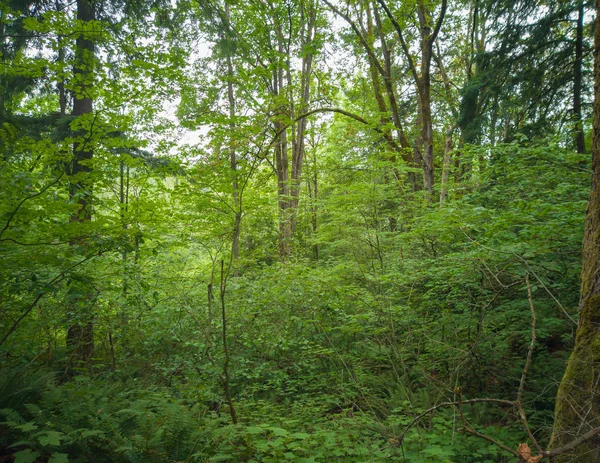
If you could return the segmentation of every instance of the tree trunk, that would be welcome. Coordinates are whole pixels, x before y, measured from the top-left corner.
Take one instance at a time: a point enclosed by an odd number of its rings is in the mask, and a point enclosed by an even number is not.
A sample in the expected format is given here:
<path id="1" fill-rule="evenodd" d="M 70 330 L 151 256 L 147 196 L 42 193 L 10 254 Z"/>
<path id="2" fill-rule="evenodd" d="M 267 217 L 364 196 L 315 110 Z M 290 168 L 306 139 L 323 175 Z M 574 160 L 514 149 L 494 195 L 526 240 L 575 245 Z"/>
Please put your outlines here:
<path id="1" fill-rule="evenodd" d="M 232 179 L 232 192 L 234 211 L 234 224 L 232 242 L 232 252 L 234 271 L 234 276 L 238 276 L 237 262 L 239 258 L 239 245 L 241 229 L 241 204 L 237 164 L 237 156 L 234 138 L 234 134 L 236 129 L 235 119 L 236 113 L 236 104 L 233 79 L 234 79 L 234 70 L 232 58 L 232 53 L 228 51 L 226 56 L 227 68 L 227 91 L 229 107 L 229 124 L 230 134 L 229 147 L 230 167 Z M 229 34 L 230 26 L 230 10 L 228 2 L 225 7 L 226 34 Z M 227 41 L 227 36 L 222 38 Z M 226 50 L 231 50 L 228 45 Z"/>
<path id="2" fill-rule="evenodd" d="M 381 112 L 380 121 L 384 124 L 388 122 L 388 109 L 395 128 L 398 144 L 393 138 L 390 130 L 385 129 L 381 132 L 388 144 L 392 153 L 399 153 L 407 166 L 418 166 L 420 161 L 415 161 L 410 152 L 410 144 L 406 135 L 401 120 L 395 90 L 395 86 L 391 70 L 390 50 L 385 38 L 377 6 L 374 0 L 372 13 L 369 4 L 365 5 L 367 16 L 368 26 L 366 30 L 361 22 L 362 31 L 349 15 L 338 9 L 327 0 L 323 0 L 335 14 L 344 19 L 351 27 L 357 36 L 367 55 L 369 63 L 371 78 L 379 111 Z M 372 15 L 375 17 L 384 61 L 383 66 L 379 61 L 374 48 L 374 39 L 372 19 Z M 408 179 L 413 191 L 419 189 L 414 172 L 409 172 Z M 380 86 L 379 75 L 383 79 L 388 103 L 385 102 Z M 391 162 L 395 164 L 396 154 L 392 154 Z M 395 178 L 399 178 L 398 170 L 394 169 Z M 390 11 L 386 9 L 386 15 L 390 15 Z"/>
<path id="3" fill-rule="evenodd" d="M 583 1 L 579 1 L 578 6 L 578 15 L 576 33 L 574 72 L 573 108 L 575 127 L 574 135 L 576 148 L 578 153 L 585 153 L 585 139 L 582 121 L 581 101 L 582 85 L 583 48 L 583 36 L 584 10 L 584 5 Z"/>
<path id="4" fill-rule="evenodd" d="M 220 297 L 221 305 L 222 327 L 222 340 L 224 355 L 224 360 L 222 372 L 220 376 L 221 382 L 223 386 L 226 400 L 227 401 L 231 418 L 234 425 L 238 423 L 238 418 L 231 391 L 230 382 L 230 373 L 229 366 L 231 358 L 228 341 L 226 303 L 225 305 L 226 289 L 227 285 L 226 276 L 224 269 L 224 262 L 221 261 Z"/>
<path id="5" fill-rule="evenodd" d="M 278 191 L 279 225 L 278 250 L 281 258 L 285 260 L 291 253 L 291 238 L 292 234 L 290 216 L 290 191 L 288 145 L 286 125 L 288 117 L 286 105 L 282 101 L 284 90 L 284 64 L 280 60 L 273 71 L 273 94 L 279 102 L 276 111 L 274 125 L 275 131 L 280 134 L 279 139 L 274 148 L 275 154 L 275 166 L 277 175 Z M 281 23 L 273 5 L 268 3 L 273 15 L 277 44 L 278 61 L 287 55 Z"/>
<path id="6" fill-rule="evenodd" d="M 423 182 L 424 189 L 429 195 L 431 199 L 433 198 L 434 174 L 433 141 L 433 135 L 431 105 L 431 79 L 430 74 L 432 54 L 432 40 L 431 42 L 432 30 L 430 24 L 431 16 L 423 2 L 419 2 L 418 11 L 421 35 L 421 71 L 417 87 L 420 100 L 421 120 L 421 134 L 422 150 L 421 155 L 423 166 Z"/>
<path id="7" fill-rule="evenodd" d="M 59 78 L 57 86 L 58 86 L 59 96 L 59 111 L 60 117 L 66 116 L 67 106 L 67 102 L 65 85 L 65 81 L 62 75 Z M 64 39 L 62 35 L 57 36 L 58 54 L 58 63 L 62 72 L 62 66 L 64 66 L 65 60 L 65 56 Z M 59 11 L 62 7 L 60 0 L 56 0 L 55 5 L 56 10 Z"/>
<path id="8" fill-rule="evenodd" d="M 440 205 L 443 205 L 447 197 L 447 185 L 448 181 L 451 162 L 451 156 L 453 148 L 453 130 L 451 127 L 446 134 L 444 149 L 444 157 L 442 175 L 440 191 Z"/>
<path id="9" fill-rule="evenodd" d="M 313 57 L 313 53 L 309 51 L 312 45 L 316 31 L 315 29 L 316 17 L 316 8 L 313 0 L 309 0 L 308 11 L 306 11 L 304 2 L 301 3 L 301 18 L 302 26 L 301 37 L 303 52 L 301 76 L 300 97 L 300 106 L 299 113 L 305 113 L 309 108 Z M 290 226 L 292 235 L 295 232 L 296 220 L 305 150 L 305 134 L 308 118 L 303 118 L 297 123 L 296 142 L 293 147 L 292 160 L 291 183 L 291 197 Z"/>
<path id="10" fill-rule="evenodd" d="M 73 158 L 70 175 L 70 200 L 77 202 L 77 208 L 71 217 L 71 222 L 90 222 L 92 215 L 91 210 L 92 184 L 90 178 L 92 168 L 90 164 L 93 157 L 93 149 L 88 142 L 89 134 L 86 130 L 76 134 L 77 138 L 73 145 Z M 93 296 L 89 292 L 89 288 L 84 288 L 83 292 L 88 294 L 79 297 L 74 302 L 74 315 L 71 319 L 67 334 L 67 346 L 71 353 L 71 359 L 81 361 L 89 365 L 94 348 L 93 341 L 94 332 L 93 325 L 92 300 Z M 80 85 L 78 91 L 74 92 L 72 116 L 81 117 L 93 112 L 93 100 L 91 95 L 95 48 L 93 41 L 83 31 L 76 39 L 75 61 L 74 70 L 75 81 Z M 77 0 L 77 20 L 81 22 L 83 30 L 87 29 L 86 23 L 95 20 L 95 13 L 93 3 L 89 0 Z"/>
<path id="11" fill-rule="evenodd" d="M 404 37 L 403 30 L 384 0 L 377 0 L 392 23 L 397 33 L 404 56 L 408 63 L 417 91 L 418 107 L 419 139 L 415 144 L 414 159 L 420 158 L 423 168 L 424 190 L 428 193 L 429 199 L 433 200 L 434 173 L 433 150 L 433 134 L 430 90 L 431 84 L 430 71 L 433 46 L 445 17 L 447 6 L 447 0 L 442 0 L 440 15 L 433 28 L 432 14 L 424 0 L 418 0 L 417 11 L 419 24 L 421 60 L 419 71 L 411 53 L 408 45 Z"/>
<path id="12" fill-rule="evenodd" d="M 558 448 L 570 442 L 593 428 L 600 426 L 600 373 L 600 201 L 600 62 L 599 58 L 600 42 L 600 0 L 596 0 L 596 18 L 594 59 L 595 94 L 592 157 L 593 172 L 590 199 L 587 210 L 583 246 L 583 256 L 579 310 L 579 319 L 574 350 L 569 359 L 566 371 L 559 388 L 556 400 L 555 419 L 550 445 L 551 449 Z M 600 434 L 579 446 L 568 455 L 556 457 L 556 462 L 597 462 L 600 458 Z"/>
<path id="13" fill-rule="evenodd" d="M 373 14 L 375 18 L 383 56 L 385 74 L 383 75 L 387 97 L 393 122 L 396 129 L 398 145 L 402 148 L 401 156 L 405 164 L 409 167 L 414 167 L 414 161 L 410 151 L 410 144 L 406 136 L 400 116 L 395 90 L 395 85 L 392 75 L 392 64 L 390 51 L 383 32 L 382 22 L 378 11 L 376 5 L 374 5 Z M 414 172 L 408 172 L 408 180 L 413 192 L 418 190 L 418 185 Z M 398 180 L 399 176 L 396 168 L 394 168 L 394 174 Z M 391 160 L 395 166 L 396 162 L 395 156 Z M 367 4 L 367 11 L 370 18 L 370 9 Z M 371 23 L 368 27 L 372 28 Z"/>

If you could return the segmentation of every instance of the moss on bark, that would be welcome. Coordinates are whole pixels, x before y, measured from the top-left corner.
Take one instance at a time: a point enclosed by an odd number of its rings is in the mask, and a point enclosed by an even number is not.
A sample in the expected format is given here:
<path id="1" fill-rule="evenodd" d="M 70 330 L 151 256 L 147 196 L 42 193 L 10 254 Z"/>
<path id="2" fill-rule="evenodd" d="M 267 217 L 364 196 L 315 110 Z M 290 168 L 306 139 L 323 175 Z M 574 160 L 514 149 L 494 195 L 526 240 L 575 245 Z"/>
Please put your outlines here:
<path id="1" fill-rule="evenodd" d="M 579 312 L 579 319 L 574 350 L 570 357 L 556 398 L 555 419 L 550 446 L 550 450 L 562 447 L 593 428 L 600 426 L 600 187 L 600 63 L 599 59 L 600 41 L 600 0 L 596 0 L 595 56 L 594 70 L 595 82 L 594 127 L 592 153 L 592 167 L 593 173 L 590 200 L 586 214 L 586 220 L 583 244 L 583 255 Z M 600 434 L 580 445 L 576 449 L 555 458 L 555 463 L 572 462 L 592 462 L 596 463 L 600 461 Z"/>

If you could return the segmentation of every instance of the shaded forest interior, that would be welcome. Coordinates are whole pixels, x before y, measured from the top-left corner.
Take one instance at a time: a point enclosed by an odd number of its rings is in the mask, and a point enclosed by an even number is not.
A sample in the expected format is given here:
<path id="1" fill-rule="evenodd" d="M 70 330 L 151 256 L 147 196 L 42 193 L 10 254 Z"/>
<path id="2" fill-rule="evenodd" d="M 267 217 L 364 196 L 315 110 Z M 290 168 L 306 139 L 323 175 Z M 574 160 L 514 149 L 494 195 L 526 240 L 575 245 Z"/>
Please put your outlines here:
<path id="1" fill-rule="evenodd" d="M 576 0 L 0 0 L 0 460 L 19 463 L 114 462 L 591 462 L 600 462 L 600 108 L 599 19 L 600 3 Z"/>

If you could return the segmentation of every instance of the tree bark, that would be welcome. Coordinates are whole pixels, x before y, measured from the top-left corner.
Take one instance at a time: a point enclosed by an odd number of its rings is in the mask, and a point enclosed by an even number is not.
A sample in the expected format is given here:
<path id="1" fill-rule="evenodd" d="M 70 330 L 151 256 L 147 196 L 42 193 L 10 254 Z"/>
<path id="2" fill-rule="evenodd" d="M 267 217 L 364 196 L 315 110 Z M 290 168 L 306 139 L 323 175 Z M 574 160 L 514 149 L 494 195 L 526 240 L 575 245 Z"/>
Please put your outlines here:
<path id="1" fill-rule="evenodd" d="M 389 113 L 397 134 L 397 143 L 388 129 L 381 131 L 393 153 L 398 152 L 407 166 L 417 166 L 420 162 L 415 162 L 410 152 L 410 144 L 404 130 L 399 111 L 394 81 L 392 77 L 391 66 L 391 59 L 388 45 L 384 36 L 378 11 L 374 1 L 372 14 L 376 21 L 384 62 L 382 66 L 374 50 L 374 37 L 370 5 L 366 5 L 368 25 L 367 31 L 362 25 L 362 31 L 349 15 L 342 12 L 327 0 L 323 0 L 334 13 L 346 21 L 355 33 L 366 53 L 369 62 L 371 78 L 379 111 L 381 112 L 380 121 L 384 124 L 388 122 Z M 414 192 L 419 188 L 414 173 L 410 172 L 407 178 Z M 383 79 L 388 104 L 385 101 L 380 86 L 379 75 Z M 397 179 L 399 176 L 397 170 L 394 173 Z"/>
<path id="2" fill-rule="evenodd" d="M 301 2 L 301 20 L 302 24 L 301 39 L 301 44 L 303 56 L 302 63 L 300 93 L 300 105 L 299 112 L 303 113 L 309 110 L 313 54 L 310 50 L 312 45 L 316 31 L 315 27 L 316 19 L 316 7 L 313 0 L 310 0 L 307 12 L 305 3 Z M 302 118 L 297 125 L 295 139 L 296 141 L 293 147 L 292 160 L 291 183 L 291 214 L 290 218 L 291 222 L 290 226 L 292 234 L 295 233 L 297 210 L 298 206 L 303 165 L 305 154 L 305 135 L 308 118 Z"/>
<path id="3" fill-rule="evenodd" d="M 292 234 L 289 214 L 290 200 L 289 162 L 286 117 L 290 118 L 285 104 L 281 102 L 284 90 L 284 64 L 280 61 L 286 54 L 283 31 L 277 12 L 273 5 L 269 3 L 273 18 L 276 33 L 278 61 L 276 67 L 273 71 L 273 95 L 279 101 L 274 120 L 274 127 L 279 139 L 274 148 L 275 154 L 275 165 L 277 177 L 278 191 L 279 225 L 278 250 L 281 258 L 285 260 L 291 253 L 291 238 Z"/>
<path id="4" fill-rule="evenodd" d="M 445 17 L 447 5 L 447 0 L 442 0 L 440 16 L 432 29 L 432 14 L 428 7 L 423 0 L 418 0 L 417 11 L 419 25 L 421 58 L 420 67 L 418 71 L 400 25 L 384 0 L 377 0 L 392 23 L 397 33 L 403 53 L 408 63 L 410 71 L 413 77 L 417 91 L 419 115 L 418 120 L 420 132 L 418 141 L 415 145 L 414 158 L 420 157 L 423 168 L 423 186 L 431 201 L 433 200 L 434 172 L 433 134 L 431 104 L 431 78 L 430 74 L 433 46 Z M 418 145 L 421 145 L 420 151 Z"/>
<path id="5" fill-rule="evenodd" d="M 594 428 L 600 426 L 600 269 L 600 59 L 600 0 L 596 0 L 596 18 L 594 58 L 595 95 L 592 152 L 592 182 L 590 198 L 587 210 L 583 246 L 583 256 L 579 310 L 579 320 L 576 336 L 574 350 L 569 359 L 566 371 L 559 388 L 556 400 L 555 420 L 549 449 L 559 448 Z M 597 462 L 600 458 L 600 434 L 580 445 L 567 455 L 556 456 L 555 462 Z"/>
<path id="6" fill-rule="evenodd" d="M 76 39 L 74 79 L 79 85 L 78 91 L 74 92 L 72 116 L 77 117 L 83 117 L 93 112 L 93 100 L 91 95 L 95 48 L 94 43 L 90 38 L 86 23 L 95 20 L 95 13 L 94 6 L 91 0 L 77 0 L 77 19 L 83 29 Z M 92 187 L 90 176 L 92 169 L 91 163 L 94 153 L 89 140 L 89 130 L 76 133 L 77 138 L 73 145 L 73 159 L 70 171 L 70 199 L 77 203 L 77 208 L 70 218 L 71 222 L 90 222 L 92 217 L 91 207 Z M 84 288 L 83 292 L 88 293 L 74 301 L 74 315 L 70 321 L 67 333 L 67 346 L 71 353 L 71 359 L 81 361 L 89 366 L 94 349 L 94 332 L 92 307 L 93 303 L 89 288 Z"/>
<path id="7" fill-rule="evenodd" d="M 420 101 L 421 119 L 421 134 L 422 150 L 421 154 L 423 165 L 423 174 L 424 190 L 431 195 L 433 193 L 434 177 L 433 154 L 433 138 L 431 104 L 431 78 L 430 74 L 432 54 L 432 45 L 430 38 L 432 31 L 430 25 L 430 15 L 424 3 L 420 1 L 417 9 L 419 18 L 421 37 L 421 72 L 417 84 Z"/>
<path id="8" fill-rule="evenodd" d="M 583 35 L 584 13 L 584 1 L 578 1 L 578 15 L 576 33 L 575 52 L 574 73 L 573 107 L 575 127 L 575 144 L 578 153 L 585 153 L 585 136 L 582 123 L 582 112 L 581 107 L 582 103 L 581 99 L 582 87 L 583 46 Z"/>
<path id="9" fill-rule="evenodd" d="M 446 134 L 444 149 L 444 155 L 442 175 L 440 191 L 440 205 L 443 205 L 447 197 L 447 187 L 451 162 L 451 156 L 453 148 L 453 130 L 451 127 Z"/>
<path id="10" fill-rule="evenodd" d="M 226 57 L 227 71 L 227 90 L 229 109 L 229 127 L 230 131 L 229 138 L 229 149 L 230 167 L 232 179 L 232 192 L 234 211 L 234 224 L 232 240 L 232 252 L 234 271 L 234 276 L 238 276 L 237 262 L 239 258 L 239 245 L 241 230 L 241 220 L 242 216 L 237 161 L 237 156 L 234 135 L 236 128 L 235 118 L 236 114 L 236 104 L 234 86 L 234 69 L 233 65 L 232 54 L 229 47 L 227 47 L 228 52 Z M 230 8 L 228 3 L 225 3 L 225 34 L 229 34 L 230 30 Z M 227 40 L 225 35 L 222 39 Z"/>

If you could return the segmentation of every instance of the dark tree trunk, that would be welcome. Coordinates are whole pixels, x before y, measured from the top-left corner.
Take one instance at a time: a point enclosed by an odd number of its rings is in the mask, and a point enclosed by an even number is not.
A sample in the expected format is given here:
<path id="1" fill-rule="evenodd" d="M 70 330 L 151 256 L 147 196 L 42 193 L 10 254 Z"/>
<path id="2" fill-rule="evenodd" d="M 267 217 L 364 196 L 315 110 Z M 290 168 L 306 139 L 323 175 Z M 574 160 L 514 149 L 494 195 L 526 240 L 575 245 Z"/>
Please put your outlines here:
<path id="1" fill-rule="evenodd" d="M 384 0 L 377 0 L 392 23 L 397 33 L 404 56 L 407 61 L 417 89 L 418 107 L 419 139 L 415 144 L 414 159 L 420 158 L 423 169 L 423 186 L 431 201 L 433 201 L 434 175 L 433 136 L 431 105 L 431 79 L 430 74 L 433 46 L 445 17 L 447 6 L 447 0 L 442 0 L 440 15 L 435 23 L 435 27 L 431 27 L 434 22 L 428 6 L 423 0 L 419 0 L 417 6 L 419 37 L 420 41 L 421 61 L 419 71 L 404 36 L 403 30 Z"/>
<path id="2" fill-rule="evenodd" d="M 404 130 L 398 106 L 394 81 L 391 70 L 391 61 L 390 48 L 385 38 L 381 24 L 381 19 L 374 0 L 372 12 L 369 5 L 365 5 L 368 24 L 366 30 L 361 23 L 362 31 L 349 15 L 338 9 L 327 0 L 323 0 L 335 14 L 344 19 L 351 27 L 358 38 L 368 57 L 372 82 L 378 107 L 381 114 L 380 119 L 383 124 L 388 122 L 388 110 L 395 129 L 397 143 L 389 130 L 383 129 L 382 134 L 388 143 L 392 155 L 390 161 L 395 165 L 397 152 L 401 156 L 407 166 L 418 166 L 420 161 L 415 161 L 410 152 L 410 144 Z M 375 18 L 384 62 L 381 64 L 375 52 L 374 44 L 373 20 L 372 15 Z M 411 171 L 407 177 L 413 191 L 419 188 L 415 174 Z M 379 76 L 383 79 L 387 101 L 384 99 L 380 83 Z M 398 170 L 394 169 L 395 178 L 399 178 Z"/>
<path id="3" fill-rule="evenodd" d="M 274 148 L 275 154 L 275 164 L 277 176 L 278 190 L 279 222 L 278 248 L 281 258 L 285 260 L 291 253 L 291 240 L 292 234 L 290 216 L 290 189 L 288 143 L 286 125 L 288 117 L 286 103 L 280 103 L 276 111 L 274 126 L 276 133 L 280 134 L 279 139 Z M 273 72 L 273 94 L 280 102 L 284 95 L 284 64 L 280 62 Z M 277 14 L 272 4 L 269 4 L 272 12 L 277 40 L 277 52 L 280 58 L 286 56 L 285 41 L 282 27 Z"/>
<path id="4" fill-rule="evenodd" d="M 576 148 L 578 153 L 585 153 L 585 139 L 582 121 L 581 99 L 582 87 L 583 46 L 584 5 L 583 1 L 579 1 L 578 6 L 578 15 L 576 33 L 575 51 L 574 74 L 573 105 L 575 128 L 574 136 Z"/>
<path id="5" fill-rule="evenodd" d="M 89 129 L 76 134 L 77 139 L 73 145 L 73 159 L 70 171 L 70 198 L 78 205 L 71 217 L 71 222 L 91 222 L 92 214 L 91 209 L 92 185 L 90 177 L 92 170 L 91 162 L 93 157 L 93 149 L 89 140 Z M 74 302 L 73 312 L 67 334 L 67 346 L 71 353 L 71 360 L 84 362 L 89 366 L 94 348 L 94 333 L 92 308 L 93 304 L 93 297 L 90 293 L 90 288 L 81 288 L 85 295 L 77 298 Z M 93 112 L 92 82 L 95 46 L 88 34 L 82 31 L 76 40 L 74 80 L 80 84 L 73 96 L 73 105 L 72 116 L 77 117 L 83 117 Z M 91 0 L 77 0 L 77 19 L 82 23 L 82 27 L 86 30 L 86 23 L 95 20 L 95 10 Z"/>
<path id="6" fill-rule="evenodd" d="M 420 2 L 418 8 L 421 36 L 421 70 L 417 87 L 420 100 L 421 120 L 421 138 L 422 148 L 421 155 L 423 166 L 423 183 L 424 189 L 432 198 L 434 181 L 433 135 L 431 105 L 431 74 L 430 76 L 432 53 L 432 40 L 431 42 L 432 29 L 430 25 L 430 15 L 424 3 Z"/>

